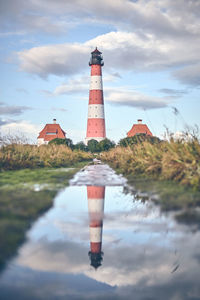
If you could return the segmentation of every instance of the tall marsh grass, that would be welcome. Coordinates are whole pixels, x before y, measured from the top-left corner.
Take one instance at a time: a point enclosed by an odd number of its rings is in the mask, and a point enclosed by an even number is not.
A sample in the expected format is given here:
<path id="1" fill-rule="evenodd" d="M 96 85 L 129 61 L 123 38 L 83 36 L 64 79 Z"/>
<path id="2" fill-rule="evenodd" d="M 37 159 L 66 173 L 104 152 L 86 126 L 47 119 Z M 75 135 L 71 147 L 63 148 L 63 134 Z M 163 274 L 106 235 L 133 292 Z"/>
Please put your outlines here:
<path id="1" fill-rule="evenodd" d="M 176 141 L 172 139 L 169 141 L 164 141 L 158 144 L 152 144 L 147 141 L 131 146 L 124 148 L 118 146 L 118 147 L 107 152 L 102 153 L 101 159 L 111 164 L 114 168 L 119 169 L 124 175 L 147 175 L 153 178 L 168 180 L 173 180 L 182 184 L 194 187 L 196 189 L 200 190 L 200 144 L 198 138 L 193 138 L 187 141 Z"/>
<path id="2" fill-rule="evenodd" d="M 27 168 L 48 167 L 68 167 L 78 162 L 90 160 L 92 156 L 88 153 L 80 151 L 73 151 L 65 145 L 45 145 L 38 147 L 35 145 L 13 144 L 8 145 L 0 147 L 0 170 L 14 170 Z"/>

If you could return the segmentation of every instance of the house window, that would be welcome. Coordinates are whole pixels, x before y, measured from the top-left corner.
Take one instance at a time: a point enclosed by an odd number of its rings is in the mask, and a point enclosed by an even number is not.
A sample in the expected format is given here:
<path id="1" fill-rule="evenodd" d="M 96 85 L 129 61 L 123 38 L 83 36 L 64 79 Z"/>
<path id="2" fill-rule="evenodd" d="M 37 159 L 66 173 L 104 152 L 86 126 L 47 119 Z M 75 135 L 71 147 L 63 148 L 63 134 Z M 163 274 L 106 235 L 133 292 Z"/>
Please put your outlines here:
<path id="1" fill-rule="evenodd" d="M 58 133 L 54 132 L 47 132 L 46 135 L 56 135 Z"/>

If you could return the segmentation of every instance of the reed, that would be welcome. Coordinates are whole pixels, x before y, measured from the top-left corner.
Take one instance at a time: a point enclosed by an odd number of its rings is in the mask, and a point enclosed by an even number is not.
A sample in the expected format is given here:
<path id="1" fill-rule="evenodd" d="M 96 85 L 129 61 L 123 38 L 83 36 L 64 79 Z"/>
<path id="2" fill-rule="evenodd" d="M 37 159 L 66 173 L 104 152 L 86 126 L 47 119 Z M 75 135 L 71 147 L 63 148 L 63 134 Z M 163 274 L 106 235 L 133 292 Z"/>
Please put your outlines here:
<path id="1" fill-rule="evenodd" d="M 91 159 L 91 154 L 79 150 L 73 151 L 65 145 L 46 145 L 38 147 L 35 145 L 13 144 L 8 145 L 0 147 L 0 170 L 14 170 L 27 168 L 50 167 L 67 167 L 71 166 L 76 163 L 82 161 L 86 161 Z"/>
<path id="2" fill-rule="evenodd" d="M 107 152 L 101 153 L 101 159 L 106 162 L 110 163 L 113 167 L 120 170 L 124 175 L 146 175 L 152 178 L 168 180 L 173 180 L 187 186 L 191 186 L 195 189 L 200 189 L 200 145 L 197 138 L 193 138 L 188 141 L 176 141 L 172 139 L 169 141 L 164 141 L 158 144 L 152 144 L 147 141 L 134 145 L 123 148 L 119 146 Z"/>

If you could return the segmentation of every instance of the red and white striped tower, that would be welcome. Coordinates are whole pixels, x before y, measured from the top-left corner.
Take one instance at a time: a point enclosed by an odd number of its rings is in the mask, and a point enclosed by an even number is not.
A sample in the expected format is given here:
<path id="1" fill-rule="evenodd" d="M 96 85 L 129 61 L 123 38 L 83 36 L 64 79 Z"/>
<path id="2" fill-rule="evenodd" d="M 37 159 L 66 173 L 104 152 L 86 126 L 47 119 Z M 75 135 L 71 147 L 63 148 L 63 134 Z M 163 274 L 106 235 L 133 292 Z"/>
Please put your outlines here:
<path id="1" fill-rule="evenodd" d="M 91 266 L 93 266 L 96 270 L 100 265 L 101 267 L 101 264 L 103 253 L 101 250 L 102 246 L 102 234 L 103 222 L 104 208 L 105 186 L 87 186 L 88 206 L 90 225 L 90 250 L 88 254 L 90 258 L 91 262 Z"/>
<path id="2" fill-rule="evenodd" d="M 91 51 L 91 58 L 89 64 L 91 67 L 91 79 L 89 97 L 88 118 L 87 125 L 86 144 L 88 144 L 88 141 L 92 139 L 97 140 L 98 142 L 106 138 L 105 124 L 104 111 L 103 86 L 102 83 L 102 74 L 101 67 L 104 65 L 102 56 L 100 51 L 96 48 L 92 53 Z"/>

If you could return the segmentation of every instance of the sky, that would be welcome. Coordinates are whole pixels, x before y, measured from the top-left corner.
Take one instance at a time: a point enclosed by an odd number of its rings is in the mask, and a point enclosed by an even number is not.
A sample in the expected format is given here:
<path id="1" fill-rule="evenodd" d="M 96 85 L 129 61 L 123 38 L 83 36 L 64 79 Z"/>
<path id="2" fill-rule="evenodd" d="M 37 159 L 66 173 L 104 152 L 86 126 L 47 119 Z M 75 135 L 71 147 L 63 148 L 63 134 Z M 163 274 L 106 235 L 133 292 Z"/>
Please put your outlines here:
<path id="1" fill-rule="evenodd" d="M 25 135 L 31 142 L 36 143 L 38 135 L 46 123 L 52 123 L 54 117 L 66 132 L 66 136 L 72 139 L 74 143 L 85 140 L 86 134 L 88 102 L 89 98 L 90 68 L 88 64 L 91 53 L 96 47 L 102 52 L 104 60 L 103 73 L 103 81 L 106 128 L 107 137 L 116 142 L 125 137 L 137 119 L 141 119 L 147 124 L 154 135 L 162 138 L 167 129 L 171 132 L 180 132 L 189 127 L 200 126 L 199 114 L 200 108 L 199 99 L 200 89 L 200 0 L 194 0 L 89 0 L 0 0 L 0 58 L 1 80 L 0 107 L 0 129 L 2 135 Z"/>

